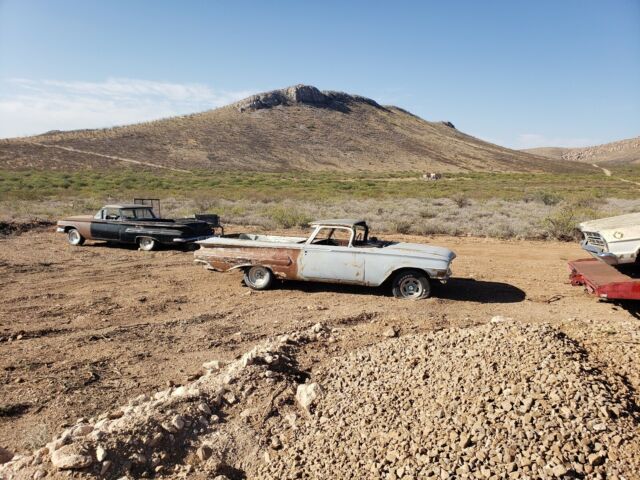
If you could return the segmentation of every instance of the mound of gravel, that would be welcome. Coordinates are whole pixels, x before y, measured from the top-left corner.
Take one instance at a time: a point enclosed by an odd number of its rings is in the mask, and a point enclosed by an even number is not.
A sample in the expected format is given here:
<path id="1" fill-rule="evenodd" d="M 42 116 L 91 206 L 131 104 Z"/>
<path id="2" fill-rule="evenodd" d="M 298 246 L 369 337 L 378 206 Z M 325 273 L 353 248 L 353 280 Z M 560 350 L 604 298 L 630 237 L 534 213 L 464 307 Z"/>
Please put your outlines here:
<path id="1" fill-rule="evenodd" d="M 508 322 L 464 329 L 446 330 L 422 336 L 393 338 L 313 367 L 313 376 L 299 369 L 298 358 L 335 342 L 334 334 L 319 324 L 308 330 L 265 341 L 227 365 L 215 360 L 205 363 L 199 378 L 187 384 L 139 396 L 125 405 L 89 419 L 81 419 L 31 456 L 0 450 L 0 479 L 83 478 L 131 479 L 136 478 L 180 478 L 225 480 L 314 478 L 455 479 L 582 478 L 633 479 L 640 470 L 638 419 L 630 390 L 621 379 L 599 371 L 578 344 L 550 326 L 520 325 Z"/>
<path id="2" fill-rule="evenodd" d="M 565 478 L 637 478 L 640 471 L 637 443 L 638 424 L 629 390 L 620 380 L 608 376 L 592 365 L 581 347 L 552 327 L 504 323 L 459 330 L 442 331 L 424 336 L 393 339 L 334 360 L 314 372 L 315 389 L 321 391 L 307 421 L 294 429 L 285 429 L 280 434 L 282 448 L 265 456 L 267 461 L 257 467 L 251 478 L 289 479 L 298 478 L 472 479 Z"/>

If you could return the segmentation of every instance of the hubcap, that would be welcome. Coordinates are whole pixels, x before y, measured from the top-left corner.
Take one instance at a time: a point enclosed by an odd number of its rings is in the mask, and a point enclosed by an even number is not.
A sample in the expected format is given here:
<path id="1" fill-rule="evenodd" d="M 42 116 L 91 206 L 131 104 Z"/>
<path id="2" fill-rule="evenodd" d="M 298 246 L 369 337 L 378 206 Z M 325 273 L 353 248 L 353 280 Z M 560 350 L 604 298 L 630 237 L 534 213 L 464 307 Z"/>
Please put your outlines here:
<path id="1" fill-rule="evenodd" d="M 142 238 L 140 241 L 140 245 L 143 249 L 147 249 L 151 247 L 153 244 L 153 240 L 152 240 L 148 238 Z"/>
<path id="2" fill-rule="evenodd" d="M 407 278 L 402 281 L 400 285 L 400 291 L 403 297 L 408 298 L 413 298 L 420 297 L 423 292 L 423 287 L 419 280 L 415 278 Z"/>
<path id="3" fill-rule="evenodd" d="M 257 287 L 262 287 L 267 284 L 268 278 L 268 274 L 267 270 L 261 267 L 257 268 L 251 268 L 248 274 L 250 282 Z"/>
<path id="4" fill-rule="evenodd" d="M 76 244 L 80 241 L 80 237 L 79 233 L 75 230 L 73 230 L 69 232 L 69 237 L 70 241 L 72 244 Z"/>

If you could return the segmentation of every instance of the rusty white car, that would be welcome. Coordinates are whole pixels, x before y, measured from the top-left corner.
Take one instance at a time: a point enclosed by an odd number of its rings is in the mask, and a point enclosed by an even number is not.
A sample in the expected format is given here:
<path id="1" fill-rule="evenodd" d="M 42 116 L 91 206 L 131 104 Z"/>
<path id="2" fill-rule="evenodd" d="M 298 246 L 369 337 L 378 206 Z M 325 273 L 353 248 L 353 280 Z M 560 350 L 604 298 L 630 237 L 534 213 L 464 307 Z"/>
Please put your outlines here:
<path id="1" fill-rule="evenodd" d="M 244 283 L 252 289 L 261 290 L 269 288 L 275 279 L 311 281 L 376 286 L 389 282 L 395 297 L 408 299 L 420 299 L 430 296 L 432 282 L 446 282 L 451 274 L 451 264 L 456 254 L 446 248 L 431 245 L 384 241 L 369 236 L 369 228 L 364 220 L 334 219 L 314 222 L 310 224 L 313 229 L 309 237 L 300 237 L 248 234 L 244 233 L 211 238 L 198 242 L 201 248 L 194 253 L 196 262 L 204 264 L 208 269 L 222 272 L 238 269 L 244 271 Z"/>
<path id="2" fill-rule="evenodd" d="M 578 227 L 582 233 L 583 237 L 581 244 L 582 248 L 588 252 L 594 257 L 610 265 L 629 264 L 639 262 L 640 246 L 640 213 L 634 213 L 583 222 Z"/>

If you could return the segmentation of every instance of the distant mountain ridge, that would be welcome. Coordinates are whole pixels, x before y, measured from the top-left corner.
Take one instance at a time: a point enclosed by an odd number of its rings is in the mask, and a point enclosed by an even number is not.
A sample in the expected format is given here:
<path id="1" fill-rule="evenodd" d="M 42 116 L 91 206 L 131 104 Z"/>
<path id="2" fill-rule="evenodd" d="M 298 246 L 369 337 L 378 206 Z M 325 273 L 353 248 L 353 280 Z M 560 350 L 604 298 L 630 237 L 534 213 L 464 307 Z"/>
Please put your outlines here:
<path id="1" fill-rule="evenodd" d="M 549 147 L 542 147 L 523 150 L 529 153 L 539 155 L 558 160 L 581 162 L 590 163 L 640 164 L 640 136 L 632 138 L 594 146 L 575 148 Z"/>
<path id="2" fill-rule="evenodd" d="M 147 169 L 166 168 L 177 170 L 320 171 L 425 171 L 448 172 L 472 171 L 521 172 L 556 172 L 587 171 L 592 167 L 513 150 L 486 142 L 460 132 L 449 122 L 429 122 L 398 107 L 381 105 L 369 98 L 335 91 L 322 91 L 309 85 L 297 85 L 255 95 L 227 106 L 199 113 L 120 127 L 63 132 L 53 131 L 42 135 L 0 141 L 0 168 L 11 169 L 29 168 L 64 170 L 123 167 Z"/>

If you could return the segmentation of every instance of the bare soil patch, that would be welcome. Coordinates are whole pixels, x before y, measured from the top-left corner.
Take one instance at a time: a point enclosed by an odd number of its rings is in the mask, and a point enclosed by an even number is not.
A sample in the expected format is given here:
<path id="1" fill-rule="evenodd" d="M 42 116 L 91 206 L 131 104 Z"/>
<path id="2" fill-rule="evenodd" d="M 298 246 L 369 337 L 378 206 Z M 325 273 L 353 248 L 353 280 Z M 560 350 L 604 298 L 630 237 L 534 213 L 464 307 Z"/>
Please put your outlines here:
<path id="1" fill-rule="evenodd" d="M 81 418 L 97 417 L 141 395 L 192 382 L 202 374 L 201 364 L 212 359 L 232 361 L 255 346 L 278 335 L 306 329 L 319 322 L 340 332 L 333 340 L 301 349 L 296 358 L 298 370 L 311 377 L 334 359 L 359 348 L 375 345 L 387 339 L 383 333 L 393 326 L 401 337 L 409 337 L 446 329 L 484 324 L 497 315 L 512 318 L 515 323 L 548 323 L 581 345 L 590 359 L 605 375 L 621 379 L 632 402 L 638 403 L 640 343 L 636 305 L 601 302 L 568 284 L 565 261 L 583 256 L 576 244 L 470 238 L 390 236 L 398 239 L 435 243 L 452 248 L 459 255 L 454 264 L 454 277 L 448 285 L 436 289 L 434 298 L 419 302 L 401 302 L 379 289 L 288 282 L 268 292 L 253 292 L 242 286 L 240 274 L 215 274 L 193 265 L 191 253 L 169 250 L 147 253 L 97 243 L 74 249 L 52 231 L 36 231 L 0 239 L 0 404 L 0 441 L 0 446 L 22 454 L 43 446 Z M 229 410 L 229 419 L 241 421 L 239 411 Z M 627 448 L 639 452 L 636 437 Z"/>

